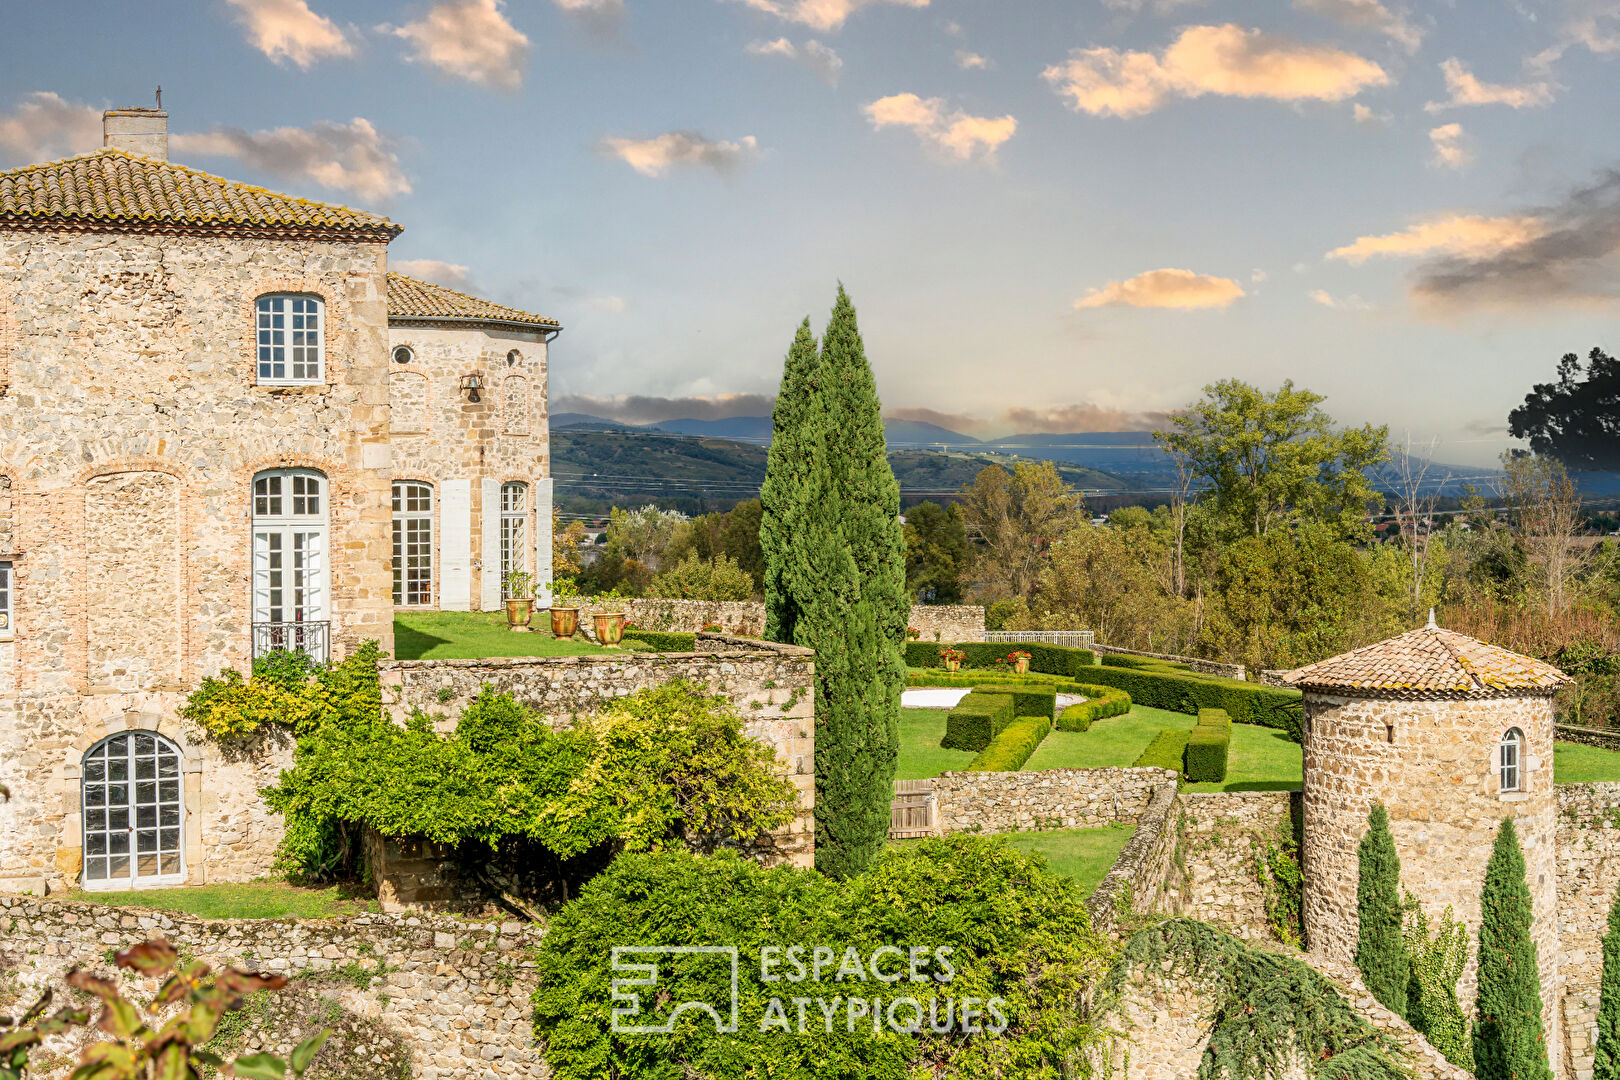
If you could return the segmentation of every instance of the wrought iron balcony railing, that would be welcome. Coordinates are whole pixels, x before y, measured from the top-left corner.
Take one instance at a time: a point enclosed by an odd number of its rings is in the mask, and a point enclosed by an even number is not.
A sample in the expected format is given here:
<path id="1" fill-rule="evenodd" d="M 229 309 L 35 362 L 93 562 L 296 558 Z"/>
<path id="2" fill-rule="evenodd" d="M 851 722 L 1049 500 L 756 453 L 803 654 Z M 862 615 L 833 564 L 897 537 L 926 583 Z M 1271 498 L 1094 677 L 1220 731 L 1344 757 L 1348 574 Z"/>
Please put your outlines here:
<path id="1" fill-rule="evenodd" d="M 328 662 L 330 654 L 330 623 L 326 621 L 306 622 L 253 623 L 252 628 L 252 653 L 254 660 L 266 653 L 277 650 L 300 651 L 307 654 L 318 663 Z"/>

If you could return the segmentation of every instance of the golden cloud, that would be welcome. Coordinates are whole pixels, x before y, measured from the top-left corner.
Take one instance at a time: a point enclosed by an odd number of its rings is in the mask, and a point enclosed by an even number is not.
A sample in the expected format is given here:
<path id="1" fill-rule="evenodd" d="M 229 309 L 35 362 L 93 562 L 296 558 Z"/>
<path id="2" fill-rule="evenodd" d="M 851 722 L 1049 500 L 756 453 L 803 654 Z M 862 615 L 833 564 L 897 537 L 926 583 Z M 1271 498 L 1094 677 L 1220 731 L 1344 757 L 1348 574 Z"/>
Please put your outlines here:
<path id="1" fill-rule="evenodd" d="M 450 76 L 501 89 L 514 90 L 520 87 L 530 40 L 506 19 L 500 0 L 442 0 L 420 20 L 398 27 L 382 28 L 411 43 L 410 60 L 430 66 Z"/>
<path id="2" fill-rule="evenodd" d="M 301 68 L 306 68 L 323 57 L 352 55 L 355 49 L 348 36 L 329 19 L 311 10 L 306 0 L 227 0 L 237 10 L 252 45 L 273 61 L 289 61 Z"/>
<path id="3" fill-rule="evenodd" d="M 1541 236 L 1545 230 L 1543 222 L 1535 216 L 1488 217 L 1475 215 L 1453 215 L 1418 224 L 1408 229 L 1383 235 L 1359 237 L 1353 242 L 1328 252 L 1326 257 L 1359 264 L 1374 256 L 1407 257 L 1437 253 L 1472 258 L 1486 258 L 1523 245 Z"/>
<path id="4" fill-rule="evenodd" d="M 1015 134 L 1018 124 L 1014 116 L 990 117 L 973 116 L 959 109 L 948 112 L 943 98 L 922 98 L 913 93 L 903 93 L 882 98 L 868 104 L 862 108 L 875 130 L 894 125 L 909 128 L 925 143 L 965 162 L 977 156 L 982 160 L 993 159 L 996 149 Z"/>
<path id="5" fill-rule="evenodd" d="M 1246 294 L 1236 281 L 1226 278 L 1196 273 L 1186 269 L 1165 268 L 1147 272 L 1126 280 L 1111 282 L 1074 301 L 1074 308 L 1085 309 L 1107 306 L 1126 306 L 1191 310 L 1196 309 L 1225 308 Z"/>

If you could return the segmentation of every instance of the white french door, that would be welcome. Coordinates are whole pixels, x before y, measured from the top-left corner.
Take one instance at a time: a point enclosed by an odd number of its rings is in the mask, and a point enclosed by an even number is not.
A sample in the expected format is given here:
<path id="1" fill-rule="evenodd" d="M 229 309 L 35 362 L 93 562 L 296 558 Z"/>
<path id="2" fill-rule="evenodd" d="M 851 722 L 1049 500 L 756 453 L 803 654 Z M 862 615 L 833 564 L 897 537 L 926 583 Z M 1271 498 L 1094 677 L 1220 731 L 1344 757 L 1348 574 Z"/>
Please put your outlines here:
<path id="1" fill-rule="evenodd" d="M 255 476 L 252 537 L 252 612 L 254 656 L 276 649 L 303 650 L 320 662 L 328 659 L 330 608 L 329 592 L 328 537 L 325 508 L 325 477 L 309 470 L 272 470 Z"/>
<path id="2" fill-rule="evenodd" d="M 183 824 L 184 816 L 180 750 L 157 733 L 135 731 L 111 736 L 87 752 L 82 764 L 82 788 L 84 889 L 89 890 L 122 890 L 184 883 L 186 877 L 183 854 Z"/>

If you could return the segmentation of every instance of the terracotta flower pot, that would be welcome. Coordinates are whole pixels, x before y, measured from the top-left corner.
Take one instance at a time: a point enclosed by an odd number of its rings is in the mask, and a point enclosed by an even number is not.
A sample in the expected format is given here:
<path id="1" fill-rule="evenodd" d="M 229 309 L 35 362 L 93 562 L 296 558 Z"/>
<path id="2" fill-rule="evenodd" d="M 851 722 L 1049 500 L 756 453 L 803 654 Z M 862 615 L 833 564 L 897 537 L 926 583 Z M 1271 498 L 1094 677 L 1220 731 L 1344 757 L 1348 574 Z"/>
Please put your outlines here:
<path id="1" fill-rule="evenodd" d="M 959 670 L 961 661 L 956 659 L 945 659 L 943 663 L 946 671 L 951 672 L 955 672 Z"/>
<path id="2" fill-rule="evenodd" d="M 553 607 L 550 611 L 552 631 L 556 639 L 565 639 L 572 638 L 578 627 L 578 621 L 579 609 L 574 607 Z"/>
<path id="3" fill-rule="evenodd" d="M 602 645 L 616 645 L 622 642 L 625 616 L 623 612 L 603 612 L 594 614 L 593 619 L 598 643 Z"/>
<path id="4" fill-rule="evenodd" d="M 1022 674 L 1028 673 L 1030 660 L 1027 658 L 1020 658 L 1015 663 L 1015 669 L 1017 673 Z"/>
<path id="5" fill-rule="evenodd" d="M 533 601 L 529 599 L 509 599 L 504 602 L 509 628 L 528 628 L 532 617 L 532 607 Z"/>

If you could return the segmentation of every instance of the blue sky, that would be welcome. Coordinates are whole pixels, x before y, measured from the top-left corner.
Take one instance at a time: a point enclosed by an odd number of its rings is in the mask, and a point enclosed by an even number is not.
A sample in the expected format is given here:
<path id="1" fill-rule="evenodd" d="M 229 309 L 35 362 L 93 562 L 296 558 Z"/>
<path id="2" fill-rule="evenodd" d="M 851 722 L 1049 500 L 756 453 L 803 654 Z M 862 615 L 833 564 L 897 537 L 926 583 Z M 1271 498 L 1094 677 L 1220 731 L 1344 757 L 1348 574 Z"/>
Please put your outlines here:
<path id="1" fill-rule="evenodd" d="M 102 107 L 148 103 L 161 82 L 178 162 L 301 195 L 383 210 L 407 229 L 390 250 L 394 264 L 564 321 L 553 355 L 553 404 L 636 418 L 760 412 L 799 318 L 822 322 L 840 278 L 854 296 L 887 410 L 975 432 L 1101 430 L 1147 425 L 1221 376 L 1314 388 L 1339 418 L 1440 439 L 1445 460 L 1487 462 L 1506 444 L 1505 415 L 1565 352 L 1614 347 L 1620 285 L 1620 0 L 1466 0 L 1456 5 L 1375 0 L 1066 0 L 444 0 L 394 4 L 336 0 L 153 0 L 130 6 L 26 5 L 9 12 L 0 75 L 0 167 L 93 149 Z"/>

